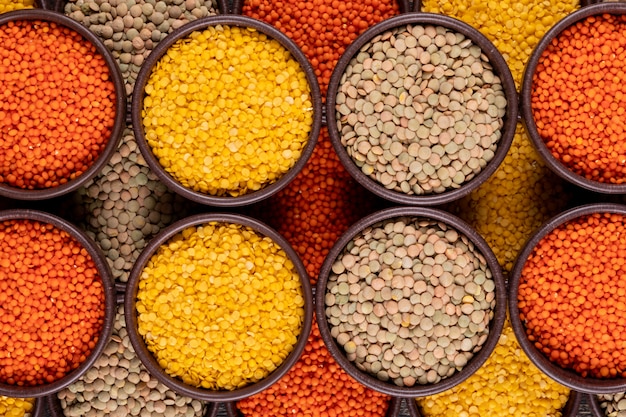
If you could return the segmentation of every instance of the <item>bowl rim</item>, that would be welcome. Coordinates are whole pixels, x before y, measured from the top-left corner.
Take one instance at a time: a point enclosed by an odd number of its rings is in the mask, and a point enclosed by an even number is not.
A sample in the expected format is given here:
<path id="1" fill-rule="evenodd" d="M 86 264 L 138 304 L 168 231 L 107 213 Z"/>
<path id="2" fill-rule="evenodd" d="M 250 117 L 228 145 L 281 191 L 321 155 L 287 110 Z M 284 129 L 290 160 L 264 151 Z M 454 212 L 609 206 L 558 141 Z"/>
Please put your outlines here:
<path id="1" fill-rule="evenodd" d="M 604 194 L 619 194 L 626 193 L 626 183 L 620 184 L 603 183 L 598 181 L 588 179 L 575 173 L 556 158 L 552 154 L 545 144 L 538 131 L 531 107 L 531 95 L 533 88 L 533 76 L 536 72 L 541 56 L 550 43 L 569 27 L 592 16 L 600 16 L 604 14 L 612 14 L 617 15 L 626 14 L 626 4 L 611 2 L 597 3 L 585 6 L 571 13 L 559 21 L 546 32 L 534 49 L 527 62 L 523 73 L 520 94 L 520 107 L 523 124 L 534 147 L 550 170 L 568 182 L 582 188 Z"/>
<path id="2" fill-rule="evenodd" d="M 140 70 L 133 89 L 131 105 L 131 114 L 132 126 L 139 149 L 149 166 L 166 186 L 175 192 L 190 200 L 206 205 L 220 207 L 236 207 L 252 204 L 270 197 L 287 186 L 303 168 L 312 154 L 318 139 L 322 123 L 322 99 L 319 85 L 312 66 L 300 48 L 289 38 L 279 30 L 264 22 L 244 16 L 228 14 L 221 14 L 201 18 L 188 23 L 177 29 L 167 36 L 157 45 L 146 59 Z M 258 190 L 236 197 L 216 196 L 195 191 L 182 185 L 170 174 L 163 168 L 153 153 L 145 137 L 141 115 L 145 96 L 145 87 L 155 65 L 165 54 L 169 48 L 179 40 L 188 36 L 193 32 L 217 25 L 242 27 L 255 29 L 280 43 L 300 65 L 305 74 L 310 90 L 310 94 L 313 107 L 313 118 L 310 132 L 306 143 L 299 158 L 291 169 L 284 174 L 276 181 Z"/>
<path id="3" fill-rule="evenodd" d="M 405 398 L 421 397 L 438 393 L 451 388 L 471 376 L 489 357 L 496 345 L 504 326 L 507 312 L 506 286 L 503 273 L 495 255 L 485 240 L 467 223 L 458 217 L 440 209 L 421 207 L 393 207 L 380 210 L 361 219 L 351 226 L 336 242 L 325 259 L 321 269 L 316 287 L 315 300 L 316 318 L 323 341 L 334 358 L 345 371 L 364 386 L 385 394 Z M 389 382 L 385 382 L 357 368 L 345 355 L 342 349 L 331 335 L 325 312 L 325 294 L 332 265 L 348 243 L 364 229 L 379 222 L 401 217 L 414 217 L 437 221 L 453 228 L 474 244 L 475 250 L 483 256 L 492 273 L 495 284 L 495 298 L 496 306 L 489 326 L 490 330 L 487 338 L 483 345 L 461 370 L 435 384 L 416 385 L 412 387 L 401 387 Z"/>
<path id="4" fill-rule="evenodd" d="M 525 327 L 521 321 L 518 303 L 519 287 L 522 271 L 529 256 L 540 241 L 556 228 L 572 220 L 595 213 L 612 213 L 626 215 L 626 205 L 611 203 L 591 203 L 569 209 L 553 217 L 536 230 L 527 241 L 519 253 L 509 277 L 509 286 L 508 299 L 510 318 L 514 333 L 521 347 L 532 362 L 542 371 L 556 381 L 569 388 L 583 393 L 594 394 L 612 393 L 626 390 L 626 378 L 620 378 L 604 379 L 589 377 L 584 378 L 572 370 L 565 369 L 552 362 L 529 341 L 525 331 Z"/>
<path id="5" fill-rule="evenodd" d="M 107 345 L 112 332 L 115 315 L 116 297 L 116 292 L 111 271 L 105 256 L 92 239 L 88 237 L 86 233 L 70 222 L 60 217 L 39 210 L 25 209 L 10 209 L 0 211 L 0 222 L 16 220 L 27 220 L 50 224 L 56 228 L 66 232 L 87 250 L 97 268 L 102 283 L 105 298 L 103 308 L 105 312 L 104 321 L 96 345 L 85 361 L 80 364 L 77 368 L 51 383 L 37 386 L 18 386 L 0 383 L 0 395 L 10 396 L 23 398 L 28 397 L 43 397 L 59 391 L 76 381 L 93 365 Z"/>
<path id="6" fill-rule="evenodd" d="M 123 131 L 126 126 L 126 119 L 127 99 L 123 79 L 118 65 L 110 52 L 101 40 L 91 31 L 79 23 L 59 12 L 41 8 L 31 8 L 2 13 L 0 17 L 0 25 L 4 25 L 12 21 L 43 21 L 60 25 L 80 34 L 85 41 L 92 44 L 103 58 L 108 68 L 111 81 L 114 85 L 115 97 L 115 116 L 113 128 L 104 148 L 98 158 L 94 160 L 88 169 L 79 176 L 55 187 L 30 190 L 11 186 L 0 182 L 0 195 L 17 200 L 37 200 L 50 199 L 68 194 L 82 186 L 97 175 L 109 161 L 118 147 Z"/>
<path id="7" fill-rule="evenodd" d="M 244 215 L 229 213 L 203 213 L 189 216 L 174 223 L 164 229 L 153 238 L 144 249 L 136 261 L 131 271 L 124 297 L 125 318 L 128 335 L 137 355 L 146 368 L 165 385 L 171 389 L 183 395 L 203 401 L 215 402 L 236 401 L 260 392 L 279 380 L 299 359 L 303 351 L 312 327 L 313 308 L 313 298 L 311 285 L 304 265 L 291 245 L 276 231 L 257 219 Z M 279 367 L 261 381 L 246 386 L 242 388 L 230 391 L 222 390 L 218 391 L 199 388 L 183 383 L 180 379 L 170 376 L 159 366 L 158 362 L 147 348 L 143 338 L 138 334 L 137 312 L 135 306 L 141 274 L 145 266 L 159 247 L 181 231 L 187 228 L 205 224 L 211 222 L 217 222 L 241 225 L 251 228 L 257 233 L 271 238 L 287 255 L 294 265 L 298 273 L 305 301 L 302 328 L 298 339 L 291 352 Z"/>
<path id="8" fill-rule="evenodd" d="M 331 75 L 326 101 L 326 118 L 331 142 L 342 164 L 355 180 L 371 192 L 391 202 L 400 204 L 429 206 L 446 203 L 457 200 L 469 194 L 492 176 L 503 161 L 512 143 L 518 119 L 518 94 L 511 72 L 502 55 L 490 40 L 475 28 L 455 18 L 438 14 L 412 11 L 389 18 L 369 28 L 356 38 L 354 42 L 348 46 L 340 58 Z M 423 25 L 442 26 L 457 33 L 461 33 L 477 45 L 488 58 L 495 72 L 501 80 L 504 93 L 507 100 L 506 114 L 503 118 L 502 134 L 499 140 L 493 159 L 476 175 L 457 189 L 449 189 L 439 194 L 411 195 L 388 189 L 378 182 L 366 175 L 358 168 L 341 143 L 341 137 L 338 127 L 335 106 L 341 78 L 352 58 L 374 37 L 389 30 L 408 25 Z"/>

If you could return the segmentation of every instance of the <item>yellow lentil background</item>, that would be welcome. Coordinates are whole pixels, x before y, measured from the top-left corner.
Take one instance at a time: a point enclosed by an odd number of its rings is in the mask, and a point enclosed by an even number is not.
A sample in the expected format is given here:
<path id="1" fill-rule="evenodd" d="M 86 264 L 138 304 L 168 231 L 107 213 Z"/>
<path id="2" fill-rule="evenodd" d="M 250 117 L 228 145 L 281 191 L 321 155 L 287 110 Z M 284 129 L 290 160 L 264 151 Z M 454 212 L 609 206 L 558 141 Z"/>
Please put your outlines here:
<path id="1" fill-rule="evenodd" d="M 0 415 L 4 417 L 27 417 L 31 415 L 31 411 L 33 410 L 35 401 L 34 399 L 14 398 L 4 396 L 0 396 Z"/>
<path id="2" fill-rule="evenodd" d="M 304 301 L 302 287 L 295 267 L 284 251 L 270 239 L 245 226 L 213 222 L 205 225 L 188 227 L 159 248 L 145 267 L 140 280 L 137 298 L 138 328 L 148 348 L 168 374 L 178 377 L 188 384 L 209 389 L 234 390 L 263 379 L 279 366 L 293 349 L 301 330 L 304 317 Z"/>
<path id="3" fill-rule="evenodd" d="M 218 196 L 237 196 L 261 189 L 275 182 L 290 169 L 300 157 L 312 126 L 313 117 L 311 92 L 304 72 L 298 63 L 280 43 L 253 29 L 223 26 L 213 26 L 176 42 L 159 61 L 146 84 L 143 116 L 146 138 L 154 153 L 166 170 L 184 186 L 203 193 Z"/>
<path id="4" fill-rule="evenodd" d="M 33 8 L 35 5 L 35 0 L 0 0 L 0 13 L 2 13 L 11 11 L 16 10 Z"/>

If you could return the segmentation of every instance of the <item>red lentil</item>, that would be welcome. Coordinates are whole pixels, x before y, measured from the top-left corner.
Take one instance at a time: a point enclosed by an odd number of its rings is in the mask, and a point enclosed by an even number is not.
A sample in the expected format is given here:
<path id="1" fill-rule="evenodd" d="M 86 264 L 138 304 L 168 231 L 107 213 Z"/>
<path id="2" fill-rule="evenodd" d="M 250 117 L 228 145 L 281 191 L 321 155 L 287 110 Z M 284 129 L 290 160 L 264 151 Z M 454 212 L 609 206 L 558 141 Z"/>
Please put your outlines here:
<path id="1" fill-rule="evenodd" d="M 0 182 L 24 189 L 37 189 L 55 187 L 77 177 L 87 170 L 102 152 L 110 135 L 115 116 L 114 97 L 114 86 L 104 60 L 93 45 L 86 42 L 79 33 L 55 23 L 42 21 L 12 21 L 0 27 L 0 89 L 2 99 L 0 103 L 0 149 Z"/>
<path id="2" fill-rule="evenodd" d="M 33 386 L 53 382 L 79 366 L 95 347 L 104 319 L 104 291 L 98 272 L 92 259 L 84 248 L 69 234 L 49 224 L 28 220 L 7 220 L 0 225 L 0 382 L 20 386 Z"/>
<path id="3" fill-rule="evenodd" d="M 384 416 L 389 405 L 390 397 L 364 387 L 342 370 L 332 357 L 323 342 L 315 320 L 313 320 L 313 327 L 301 358 L 288 373 L 275 384 L 258 394 L 238 402 L 237 407 L 247 417 L 307 416 L 324 417 L 347 416 Z"/>
<path id="4" fill-rule="evenodd" d="M 578 22 L 562 32 L 543 52 L 534 75 L 531 96 L 531 106 L 538 131 L 552 155 L 577 174 L 594 181 L 619 184 L 626 182 L 626 148 L 624 115 L 626 111 L 626 87 L 621 76 L 626 69 L 626 16 L 605 14 L 601 16 L 592 16 Z"/>
<path id="5" fill-rule="evenodd" d="M 550 359 L 564 368 L 572 369 L 582 375 L 600 378 L 626 376 L 626 304 L 623 300 L 626 293 L 626 281 L 620 278 L 626 271 L 626 220 L 622 214 L 598 213 L 579 217 L 560 226 L 548 234 L 536 245 L 523 268 L 519 286 L 518 305 L 530 341 Z"/>

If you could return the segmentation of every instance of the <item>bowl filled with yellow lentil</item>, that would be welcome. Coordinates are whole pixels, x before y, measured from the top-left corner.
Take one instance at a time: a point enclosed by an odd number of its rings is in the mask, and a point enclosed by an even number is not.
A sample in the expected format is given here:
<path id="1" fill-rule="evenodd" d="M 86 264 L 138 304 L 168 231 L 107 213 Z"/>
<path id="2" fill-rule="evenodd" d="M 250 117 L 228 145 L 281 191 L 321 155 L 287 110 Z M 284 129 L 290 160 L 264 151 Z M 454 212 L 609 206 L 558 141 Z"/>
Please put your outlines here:
<path id="1" fill-rule="evenodd" d="M 12 11 L 0 15 L 0 54 L 4 57 L 0 67 L 0 89 L 4 94 L 0 108 L 2 139 L 0 158 L 0 195 L 18 200 L 38 200 L 54 198 L 74 191 L 99 173 L 117 148 L 126 119 L 126 97 L 119 68 L 108 50 L 97 36 L 75 21 L 57 12 L 38 9 Z"/>
<path id="2" fill-rule="evenodd" d="M 626 266 L 626 247 L 622 236 L 626 223 L 626 205 L 606 203 L 595 203 L 575 207 L 555 216 L 535 231 L 519 254 L 509 279 L 509 306 L 511 321 L 516 336 L 523 350 L 534 364 L 553 379 L 565 386 L 583 393 L 604 394 L 626 390 L 626 374 L 625 370 L 626 352 L 624 334 L 626 307 L 623 301 L 626 290 L 622 276 Z"/>
<path id="3" fill-rule="evenodd" d="M 415 207 L 395 207 L 376 212 L 358 221 L 336 242 L 324 262 L 316 288 L 316 316 L 322 337 L 332 355 L 345 371 L 367 387 L 394 396 L 410 398 L 434 394 L 452 388 L 473 374 L 491 354 L 501 333 L 506 315 L 506 300 L 504 278 L 498 262 L 486 242 L 467 223 L 443 210 Z"/>
<path id="4" fill-rule="evenodd" d="M 27 209 L 13 209 L 0 212 L 0 300 L 3 310 L 0 326 L 2 326 L 0 342 L 0 395 L 15 398 L 39 398 L 61 390 L 75 381 L 94 363 L 108 342 L 115 313 L 115 288 L 108 264 L 99 248 L 81 229 L 62 218 L 42 211 Z"/>
<path id="5" fill-rule="evenodd" d="M 45 417 L 45 403 L 43 398 L 15 398 L 3 396 L 0 396 L 0 415 L 7 417 Z"/>
<path id="6" fill-rule="evenodd" d="M 435 205 L 459 199 L 475 189 L 493 174 L 504 158 L 512 142 L 517 118 L 517 94 L 512 76 L 502 56 L 489 40 L 468 24 L 446 16 L 426 13 L 410 13 L 388 19 L 368 29 L 347 48 L 333 71 L 326 101 L 326 112 L 331 141 L 344 166 L 359 183 L 379 196 L 396 203 L 414 205 Z"/>
<path id="7" fill-rule="evenodd" d="M 568 15 L 553 26 L 542 38 L 533 51 L 525 69 L 520 98 L 523 121 L 534 146 L 548 167 L 565 180 L 581 188 L 605 194 L 622 194 L 626 192 L 626 135 L 623 123 L 625 94 L 622 74 L 625 68 L 624 49 L 626 39 L 623 35 L 626 23 L 626 4 L 607 2 L 586 6 Z"/>
<path id="8" fill-rule="evenodd" d="M 254 394 L 273 384 L 295 364 L 304 348 L 311 328 L 313 311 L 311 286 L 303 264 L 289 244 L 273 229 L 253 218 L 241 215 L 217 213 L 190 216 L 166 228 L 153 239 L 139 257 L 132 271 L 125 295 L 126 326 L 133 347 L 148 370 L 167 386 L 180 393 L 204 401 L 234 401 Z"/>
<path id="9" fill-rule="evenodd" d="M 131 110 L 134 131 L 141 151 L 150 166 L 167 186 L 191 200 L 212 206 L 241 206 L 265 199 L 285 187 L 298 173 L 312 154 L 321 126 L 321 95 L 316 77 L 310 63 L 294 42 L 269 24 L 245 16 L 223 15 L 199 19 L 186 25 L 165 38 L 145 61 L 134 88 Z"/>

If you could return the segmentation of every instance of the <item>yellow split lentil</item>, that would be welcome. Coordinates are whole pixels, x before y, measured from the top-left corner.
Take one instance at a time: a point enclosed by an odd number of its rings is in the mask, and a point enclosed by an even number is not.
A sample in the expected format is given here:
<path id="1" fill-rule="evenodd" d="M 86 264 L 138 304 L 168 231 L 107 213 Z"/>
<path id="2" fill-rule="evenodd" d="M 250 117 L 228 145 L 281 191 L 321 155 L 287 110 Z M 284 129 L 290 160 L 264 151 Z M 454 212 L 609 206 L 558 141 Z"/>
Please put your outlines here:
<path id="1" fill-rule="evenodd" d="M 211 222 L 198 226 L 190 226 L 159 247 L 144 269 L 140 278 L 137 298 L 138 328 L 148 347 L 164 370 L 171 376 L 178 377 L 186 384 L 213 390 L 233 390 L 261 380 L 277 368 L 292 351 L 303 326 L 304 314 L 304 298 L 301 284 L 295 267 L 282 248 L 271 239 L 246 226 L 221 222 Z"/>
<path id="2" fill-rule="evenodd" d="M 420 411 L 424 417 L 499 417 L 506 416 L 529 417 L 560 417 L 563 409 L 569 397 L 570 389 L 551 379 L 538 369 L 528 358 L 517 342 L 508 318 L 495 349 L 484 365 L 465 381 L 453 388 L 436 395 L 416 399 Z"/>
<path id="3" fill-rule="evenodd" d="M 277 41 L 255 29 L 216 25 L 194 33 L 176 42 L 157 63 L 146 85 L 142 116 L 146 140 L 163 167 L 182 185 L 195 191 L 216 196 L 238 196 L 264 188 L 280 179 L 298 160 L 307 142 L 313 121 L 313 109 L 311 92 L 304 70 L 288 50 Z"/>
<path id="4" fill-rule="evenodd" d="M 0 415 L 6 417 L 25 417 L 30 416 L 32 411 L 34 407 L 35 399 L 31 398 L 15 398 L 3 396 L 0 396 Z"/>
<path id="5" fill-rule="evenodd" d="M 35 4 L 35 0 L 0 0 L 0 13 L 2 13 L 17 10 L 34 8 Z"/>

